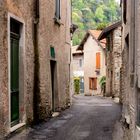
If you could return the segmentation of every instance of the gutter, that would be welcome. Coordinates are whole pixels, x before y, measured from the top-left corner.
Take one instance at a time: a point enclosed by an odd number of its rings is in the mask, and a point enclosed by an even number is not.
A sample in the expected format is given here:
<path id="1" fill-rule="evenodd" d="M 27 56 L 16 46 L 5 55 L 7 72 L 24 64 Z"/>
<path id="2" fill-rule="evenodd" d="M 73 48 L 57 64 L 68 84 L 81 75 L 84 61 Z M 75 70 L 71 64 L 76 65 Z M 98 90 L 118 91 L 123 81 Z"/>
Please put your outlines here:
<path id="1" fill-rule="evenodd" d="M 40 83 L 39 74 L 40 70 L 39 57 L 39 53 L 38 38 L 38 32 L 39 16 L 40 18 L 39 11 L 39 0 L 35 0 L 35 4 L 34 11 L 35 11 L 34 15 L 35 13 L 34 18 L 34 24 L 33 22 L 34 30 L 33 36 L 34 42 L 33 40 L 34 46 L 34 83 L 33 87 L 34 85 L 33 90 L 33 113 L 34 123 L 37 123 L 39 120 L 39 108 L 40 92 Z"/>

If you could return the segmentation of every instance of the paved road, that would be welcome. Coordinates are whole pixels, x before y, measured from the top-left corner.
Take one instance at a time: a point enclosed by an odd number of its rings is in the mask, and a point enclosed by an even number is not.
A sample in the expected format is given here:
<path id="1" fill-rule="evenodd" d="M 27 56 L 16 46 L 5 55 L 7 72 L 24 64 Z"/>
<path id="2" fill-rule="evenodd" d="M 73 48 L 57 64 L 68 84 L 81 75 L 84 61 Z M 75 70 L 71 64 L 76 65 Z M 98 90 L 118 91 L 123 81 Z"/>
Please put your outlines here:
<path id="1" fill-rule="evenodd" d="M 35 127 L 28 130 L 23 131 L 22 133 L 17 135 L 10 139 L 13 140 L 112 140 L 112 136 L 115 124 L 118 119 L 119 121 L 121 109 L 119 105 L 115 103 L 110 99 L 106 99 L 102 97 L 90 96 L 74 96 L 73 99 L 73 104 L 71 108 L 65 111 L 58 117 L 51 119 L 49 122 L 40 124 L 41 125 L 33 126 Z"/>

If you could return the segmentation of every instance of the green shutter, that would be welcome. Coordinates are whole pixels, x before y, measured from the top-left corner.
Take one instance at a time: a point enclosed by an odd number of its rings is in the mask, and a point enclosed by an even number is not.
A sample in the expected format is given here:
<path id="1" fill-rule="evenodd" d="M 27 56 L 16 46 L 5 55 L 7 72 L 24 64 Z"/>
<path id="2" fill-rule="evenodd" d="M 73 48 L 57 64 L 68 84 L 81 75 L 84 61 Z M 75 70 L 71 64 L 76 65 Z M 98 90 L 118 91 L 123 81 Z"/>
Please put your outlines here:
<path id="1" fill-rule="evenodd" d="M 12 126 L 16 124 L 17 122 L 18 124 L 19 118 L 19 39 L 15 37 L 12 37 L 11 35 L 11 75 L 10 73 L 11 77 L 11 118 Z"/>
<path id="2" fill-rule="evenodd" d="M 17 21 L 11 18 L 10 21 L 10 90 L 11 98 L 10 96 L 11 100 L 10 99 L 11 103 L 11 126 L 13 126 L 17 124 L 18 122 L 19 124 L 19 47 L 20 31 L 20 23 Z"/>
<path id="3" fill-rule="evenodd" d="M 11 90 L 14 91 L 18 90 L 19 88 L 19 41 L 17 39 L 11 38 Z"/>
<path id="4" fill-rule="evenodd" d="M 50 47 L 50 51 L 52 59 L 53 58 L 55 58 L 55 51 L 54 47 Z"/>

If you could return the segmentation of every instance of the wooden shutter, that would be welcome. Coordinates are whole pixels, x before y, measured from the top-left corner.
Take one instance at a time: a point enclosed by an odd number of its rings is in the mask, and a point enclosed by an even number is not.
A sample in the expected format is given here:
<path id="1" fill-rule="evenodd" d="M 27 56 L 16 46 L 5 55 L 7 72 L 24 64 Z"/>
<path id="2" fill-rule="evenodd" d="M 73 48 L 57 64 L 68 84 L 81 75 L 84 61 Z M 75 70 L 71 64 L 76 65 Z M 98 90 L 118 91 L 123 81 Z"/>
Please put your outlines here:
<path id="1" fill-rule="evenodd" d="M 93 90 L 93 78 L 89 78 L 89 89 Z"/>
<path id="2" fill-rule="evenodd" d="M 89 89 L 92 90 L 97 90 L 97 78 L 89 78 Z"/>
<path id="3" fill-rule="evenodd" d="M 90 77 L 89 80 L 89 89 L 92 89 L 92 82 Z"/>
<path id="4" fill-rule="evenodd" d="M 97 78 L 93 78 L 93 90 L 97 90 Z"/>
<path id="5" fill-rule="evenodd" d="M 99 52 L 97 53 L 96 54 L 96 69 L 100 69 L 100 52 Z"/>

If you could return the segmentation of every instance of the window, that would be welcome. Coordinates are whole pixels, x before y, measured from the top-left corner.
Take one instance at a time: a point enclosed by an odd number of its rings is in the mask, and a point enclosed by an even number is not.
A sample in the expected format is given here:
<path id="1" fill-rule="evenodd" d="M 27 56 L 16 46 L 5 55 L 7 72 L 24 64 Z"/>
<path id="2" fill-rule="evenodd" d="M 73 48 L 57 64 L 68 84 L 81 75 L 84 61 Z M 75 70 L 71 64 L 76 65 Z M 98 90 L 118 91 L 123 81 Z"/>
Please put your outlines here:
<path id="1" fill-rule="evenodd" d="M 100 69 L 100 52 L 97 52 L 96 55 L 96 69 Z"/>
<path id="2" fill-rule="evenodd" d="M 123 20 L 126 25 L 126 21 L 127 19 L 126 20 L 127 16 L 127 0 L 123 0 Z"/>
<path id="3" fill-rule="evenodd" d="M 89 78 L 89 89 L 93 90 L 97 90 L 97 78 Z"/>
<path id="4" fill-rule="evenodd" d="M 79 66 L 82 67 L 82 59 L 80 59 L 79 62 Z"/>
<path id="5" fill-rule="evenodd" d="M 60 19 L 61 18 L 60 15 L 60 0 L 55 0 L 55 17 L 56 19 Z"/>
<path id="6" fill-rule="evenodd" d="M 110 40 L 110 36 L 108 36 L 107 39 L 107 48 L 106 46 L 107 51 L 110 51 L 110 43 L 111 45 Z"/>

